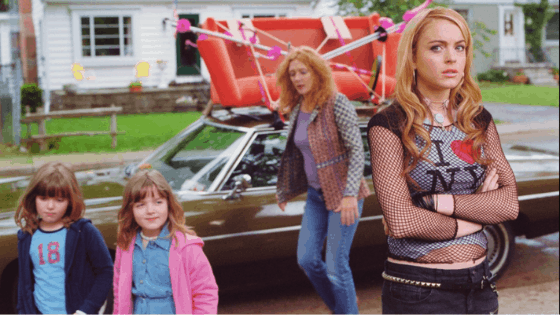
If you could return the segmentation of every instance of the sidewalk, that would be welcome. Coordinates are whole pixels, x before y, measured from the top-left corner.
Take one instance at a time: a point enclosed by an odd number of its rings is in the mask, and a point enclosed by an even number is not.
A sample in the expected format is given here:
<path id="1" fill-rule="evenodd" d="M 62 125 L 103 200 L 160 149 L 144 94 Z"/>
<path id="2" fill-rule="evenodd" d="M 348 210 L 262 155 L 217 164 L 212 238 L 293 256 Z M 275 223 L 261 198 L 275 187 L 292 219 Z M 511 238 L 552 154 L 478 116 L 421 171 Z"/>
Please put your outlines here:
<path id="1" fill-rule="evenodd" d="M 129 165 L 127 164 L 139 162 L 154 151 L 138 151 L 136 152 L 104 153 L 81 153 L 62 155 L 40 156 L 32 157 L 30 162 L 26 157 L 9 160 L 0 159 L 0 177 L 19 176 L 26 176 L 32 174 L 45 163 L 53 161 L 57 161 L 71 164 L 75 171 L 84 171 L 90 169 L 95 169 L 108 168 Z"/>
<path id="2" fill-rule="evenodd" d="M 68 163 L 73 165 L 75 171 L 82 171 L 92 169 L 108 168 L 122 166 L 141 161 L 154 151 L 139 151 L 137 152 L 105 153 L 94 153 L 42 156 L 32 157 L 30 162 L 26 157 L 11 159 L 0 159 L 0 177 L 19 176 L 25 176 L 33 174 L 39 167 L 48 162 L 53 161 L 58 161 Z M 492 114 L 494 118 L 506 122 L 497 126 L 500 136 L 519 134 L 542 131 L 559 130 L 559 121 L 558 114 L 559 108 L 555 107 L 514 105 L 510 104 L 488 103 L 484 105 Z M 531 143 L 524 142 L 523 145 L 531 147 Z M 542 150 L 536 143 L 535 148 Z"/>

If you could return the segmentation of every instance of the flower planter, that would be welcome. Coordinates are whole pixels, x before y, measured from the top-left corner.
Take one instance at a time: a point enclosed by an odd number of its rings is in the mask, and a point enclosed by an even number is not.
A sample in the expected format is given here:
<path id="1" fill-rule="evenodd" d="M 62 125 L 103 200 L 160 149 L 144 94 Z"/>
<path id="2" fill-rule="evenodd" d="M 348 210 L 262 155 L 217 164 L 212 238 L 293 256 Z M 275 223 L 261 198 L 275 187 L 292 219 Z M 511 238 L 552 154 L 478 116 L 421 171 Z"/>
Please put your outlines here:
<path id="1" fill-rule="evenodd" d="M 512 80 L 514 83 L 527 84 L 528 80 L 528 77 L 524 75 L 517 75 L 513 77 Z"/>
<path id="2" fill-rule="evenodd" d="M 142 90 L 142 86 L 132 86 L 128 88 L 130 89 L 130 92 L 141 92 Z"/>
<path id="3" fill-rule="evenodd" d="M 555 74 L 557 75 L 554 75 L 554 79 L 557 81 L 559 81 L 559 74 Z"/>

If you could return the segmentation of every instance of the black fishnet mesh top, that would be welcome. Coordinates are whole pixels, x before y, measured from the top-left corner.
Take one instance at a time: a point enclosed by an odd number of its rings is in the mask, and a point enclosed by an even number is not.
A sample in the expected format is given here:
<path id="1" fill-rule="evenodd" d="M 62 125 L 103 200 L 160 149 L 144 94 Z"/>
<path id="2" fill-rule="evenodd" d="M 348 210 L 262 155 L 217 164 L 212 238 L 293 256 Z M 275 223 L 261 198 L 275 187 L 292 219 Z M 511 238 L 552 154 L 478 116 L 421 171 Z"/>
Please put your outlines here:
<path id="1" fill-rule="evenodd" d="M 486 177 L 486 167 L 475 162 L 471 155 L 472 142 L 464 141 L 466 135 L 454 125 L 448 130 L 430 126 L 429 120 L 424 122 L 424 127 L 429 131 L 432 145 L 427 157 L 432 163 L 422 160 L 410 173 L 411 178 L 415 180 L 421 189 L 416 188 L 403 177 L 404 147 L 401 140 L 401 125 L 406 117 L 399 105 L 395 103 L 374 116 L 368 124 L 368 138 L 371 155 L 372 174 L 375 191 L 389 229 L 388 243 L 389 247 L 389 256 L 393 258 L 424 263 L 446 263 L 461 262 L 478 259 L 486 254 L 487 241 L 483 231 L 457 238 L 457 218 L 482 224 L 493 224 L 515 219 L 519 210 L 515 177 L 503 153 L 496 127 L 489 112 L 485 109 L 473 119 L 477 125 L 484 126 L 486 133 L 486 141 L 481 152 L 483 156 L 492 160 L 490 167 L 497 169 L 499 188 L 489 192 L 475 193 Z M 450 194 L 454 196 L 454 217 L 448 216 L 415 206 L 411 198 L 416 194 Z M 423 148 L 418 136 L 415 141 L 418 147 Z"/>

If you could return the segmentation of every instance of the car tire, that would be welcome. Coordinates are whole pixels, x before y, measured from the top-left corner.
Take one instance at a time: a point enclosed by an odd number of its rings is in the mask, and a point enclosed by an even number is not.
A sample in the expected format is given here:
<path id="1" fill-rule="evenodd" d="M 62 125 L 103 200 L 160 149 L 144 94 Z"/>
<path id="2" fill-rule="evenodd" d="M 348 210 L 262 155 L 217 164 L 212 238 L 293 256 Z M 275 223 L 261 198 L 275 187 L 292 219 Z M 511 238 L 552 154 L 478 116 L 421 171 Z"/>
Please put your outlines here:
<path id="1" fill-rule="evenodd" d="M 484 228 L 484 232 L 488 240 L 488 251 L 487 256 L 489 264 L 489 267 L 493 275 L 493 280 L 497 280 L 504 274 L 513 258 L 515 250 L 515 236 L 512 225 L 508 222 L 504 222 L 496 225 L 489 225 Z"/>

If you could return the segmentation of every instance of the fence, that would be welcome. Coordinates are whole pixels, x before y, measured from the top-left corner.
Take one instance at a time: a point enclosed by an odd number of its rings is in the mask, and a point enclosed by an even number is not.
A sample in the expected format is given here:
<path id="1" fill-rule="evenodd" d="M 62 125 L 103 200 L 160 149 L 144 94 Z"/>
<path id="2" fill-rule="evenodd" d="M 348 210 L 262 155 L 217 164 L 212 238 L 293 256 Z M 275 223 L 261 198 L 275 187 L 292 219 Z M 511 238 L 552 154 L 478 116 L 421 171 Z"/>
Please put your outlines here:
<path id="1" fill-rule="evenodd" d="M 528 64 L 545 63 L 551 66 L 553 63 L 549 53 L 543 49 L 511 48 L 496 48 L 493 52 L 494 62 L 494 66 L 503 66 L 509 64 Z"/>
<path id="2" fill-rule="evenodd" d="M 11 143 L 16 145 L 20 145 L 20 121 L 21 111 L 20 98 L 21 100 L 20 88 L 23 82 L 22 70 L 21 66 L 21 62 L 18 58 L 15 62 L 8 64 L 0 65 L 0 143 Z"/>
<path id="3" fill-rule="evenodd" d="M 71 136 L 82 136 L 107 135 L 111 135 L 112 139 L 111 147 L 115 148 L 117 144 L 116 136 L 119 134 L 125 134 L 125 131 L 118 132 L 116 114 L 122 112 L 122 107 L 115 107 L 113 104 L 111 107 L 91 109 L 87 109 L 64 111 L 52 111 L 47 114 L 44 113 L 44 109 L 41 107 L 37 108 L 37 113 L 29 113 L 28 108 L 25 118 L 21 119 L 21 123 L 26 124 L 28 132 L 28 137 L 22 141 L 29 147 L 34 143 L 38 143 L 41 151 L 47 150 L 47 144 L 49 139 L 53 139 Z M 85 131 L 54 134 L 47 134 L 46 129 L 46 120 L 50 118 L 68 118 L 85 117 L 88 116 L 111 116 L 110 131 Z M 38 123 L 38 135 L 30 135 L 30 123 Z"/>

